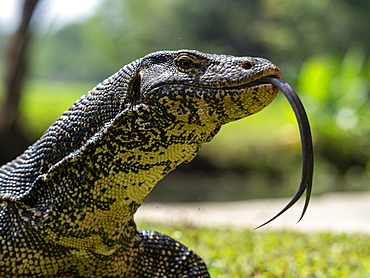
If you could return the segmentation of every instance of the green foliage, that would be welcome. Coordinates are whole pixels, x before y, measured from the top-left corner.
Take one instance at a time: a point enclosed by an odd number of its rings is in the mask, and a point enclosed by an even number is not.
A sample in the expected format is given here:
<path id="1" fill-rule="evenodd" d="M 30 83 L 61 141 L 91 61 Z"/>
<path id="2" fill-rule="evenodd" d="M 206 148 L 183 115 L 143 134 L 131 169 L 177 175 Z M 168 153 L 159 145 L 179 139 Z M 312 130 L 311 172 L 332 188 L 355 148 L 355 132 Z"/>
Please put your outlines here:
<path id="1" fill-rule="evenodd" d="M 370 6 L 368 1 L 364 0 L 351 1 L 325 0 L 312 0 L 306 1 L 284 0 L 262 0 L 260 10 L 264 12 L 263 18 L 257 23 L 259 28 L 258 37 L 263 43 L 269 46 L 270 55 L 281 57 L 285 60 L 288 56 L 291 59 L 304 59 L 311 56 L 321 55 L 329 53 L 344 53 L 350 44 L 359 43 L 368 48 L 369 44 L 369 40 L 364 38 L 368 37 L 368 28 L 370 21 L 368 14 Z"/>
<path id="2" fill-rule="evenodd" d="M 368 277 L 370 273 L 370 264 L 368 259 L 370 255 L 370 236 L 357 234 L 350 235 L 346 234 L 312 233 L 306 234 L 288 231 L 266 232 L 259 230 L 253 231 L 245 229 L 213 228 L 198 228 L 186 226 L 163 226 L 146 223 L 139 223 L 138 228 L 156 230 L 168 235 L 190 247 L 206 261 L 212 277 L 313 277 L 333 277 L 337 278 L 344 277 Z"/>
<path id="3" fill-rule="evenodd" d="M 140 1 L 128 0 L 104 0 L 94 16 L 82 23 L 69 26 L 52 34 L 39 34 L 33 49 L 33 77 L 44 78 L 99 81 L 127 63 L 146 54 L 157 50 L 189 48 L 210 52 L 267 57 L 282 67 L 285 77 L 295 78 L 299 67 L 306 58 L 314 56 L 345 52 L 349 45 L 356 43 L 365 49 L 369 49 L 368 30 L 370 23 L 367 0 L 319 0 L 297 1 L 268 0 L 258 1 L 218 0 L 211 3 L 204 0 L 180 0 L 176 1 L 164 0 L 153 1 L 145 0 Z"/>
<path id="4" fill-rule="evenodd" d="M 370 76 L 368 70 L 370 64 L 366 58 L 366 54 L 360 46 L 352 46 L 343 57 L 330 56 L 312 57 L 305 62 L 298 78 L 297 90 L 302 93 L 306 105 L 309 109 L 309 114 L 314 134 L 316 151 L 320 154 L 319 158 L 331 164 L 340 175 L 346 175 L 347 185 L 357 189 L 364 188 L 369 181 L 365 171 L 369 162 L 370 146 L 369 142 L 370 134 L 370 104 L 369 100 L 370 86 Z"/>
<path id="5" fill-rule="evenodd" d="M 31 78 L 38 79 L 59 81 L 68 80 L 81 82 L 90 81 L 98 82 L 107 77 L 120 67 L 113 68 L 107 62 L 103 52 L 101 52 L 100 43 L 103 38 L 99 38 L 94 41 L 91 34 L 95 30 L 94 25 L 76 24 L 64 28 L 56 33 L 40 34 L 36 37 L 33 45 L 31 58 L 32 70 L 30 73 Z M 107 47 L 104 51 L 108 52 L 111 50 Z"/>

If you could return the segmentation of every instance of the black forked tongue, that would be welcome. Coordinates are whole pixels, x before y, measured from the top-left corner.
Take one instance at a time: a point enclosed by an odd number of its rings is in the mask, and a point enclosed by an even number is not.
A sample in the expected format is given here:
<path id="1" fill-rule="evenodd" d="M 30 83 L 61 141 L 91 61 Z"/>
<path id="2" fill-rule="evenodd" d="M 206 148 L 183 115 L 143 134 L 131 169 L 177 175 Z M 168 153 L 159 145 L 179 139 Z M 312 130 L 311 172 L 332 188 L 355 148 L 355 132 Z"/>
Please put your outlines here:
<path id="1" fill-rule="evenodd" d="M 310 199 L 312 187 L 313 169 L 314 162 L 312 140 L 311 132 L 309 122 L 303 105 L 295 91 L 290 86 L 290 85 L 283 80 L 275 77 L 264 77 L 259 80 L 262 83 L 271 83 L 283 93 L 289 102 L 295 114 L 298 124 L 300 132 L 302 151 L 302 158 L 303 162 L 301 179 L 300 184 L 295 194 L 290 201 L 281 211 L 268 221 L 257 227 L 254 229 L 257 229 L 269 223 L 281 215 L 294 205 L 298 201 L 306 190 L 306 197 L 303 210 L 298 222 L 302 219 L 307 209 Z"/>

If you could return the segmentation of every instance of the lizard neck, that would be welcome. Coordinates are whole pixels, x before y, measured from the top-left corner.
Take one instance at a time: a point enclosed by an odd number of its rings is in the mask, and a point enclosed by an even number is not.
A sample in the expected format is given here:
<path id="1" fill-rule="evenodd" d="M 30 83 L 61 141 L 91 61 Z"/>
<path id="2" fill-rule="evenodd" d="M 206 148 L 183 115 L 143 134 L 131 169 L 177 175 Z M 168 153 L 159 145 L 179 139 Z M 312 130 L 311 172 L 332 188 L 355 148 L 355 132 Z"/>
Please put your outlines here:
<path id="1" fill-rule="evenodd" d="M 38 194 L 37 185 L 29 198 L 32 202 L 32 219 L 37 227 L 46 238 L 64 246 L 68 247 L 88 250 L 95 253 L 110 255 L 122 245 L 130 242 L 129 238 L 134 235 L 135 228 L 132 223 L 133 215 L 159 180 L 179 165 L 193 159 L 202 143 L 208 141 L 215 135 L 219 128 L 215 125 L 210 124 L 205 127 L 177 122 L 171 118 L 161 115 L 159 122 L 157 117 L 144 118 L 143 114 L 152 115 L 156 113 L 144 113 L 139 109 L 135 111 L 128 111 L 118 117 L 107 132 L 103 133 L 100 138 L 87 145 L 77 158 L 72 157 L 62 165 L 53 169 L 54 173 L 39 181 L 44 194 Z M 52 204 L 46 202 L 36 196 L 45 196 L 49 200 L 54 200 Z M 34 207 L 43 209 L 38 216 L 34 214 Z M 50 188 L 50 195 L 45 193 L 45 188 Z M 60 184 L 66 185 L 61 189 Z"/>
<path id="2" fill-rule="evenodd" d="M 138 61 L 135 61 L 124 67 L 119 71 L 99 84 L 89 92 L 78 100 L 53 124 L 47 129 L 41 138 L 32 145 L 21 155 L 12 161 L 0 167 L 0 198 L 3 197 L 12 201 L 21 201 L 32 191 L 34 186 L 43 175 L 47 175 L 55 165 L 59 164 L 71 155 L 76 155 L 89 141 L 98 136 L 101 132 L 114 118 L 119 113 L 123 110 L 129 93 L 130 79 L 133 72 L 136 72 L 138 65 Z"/>

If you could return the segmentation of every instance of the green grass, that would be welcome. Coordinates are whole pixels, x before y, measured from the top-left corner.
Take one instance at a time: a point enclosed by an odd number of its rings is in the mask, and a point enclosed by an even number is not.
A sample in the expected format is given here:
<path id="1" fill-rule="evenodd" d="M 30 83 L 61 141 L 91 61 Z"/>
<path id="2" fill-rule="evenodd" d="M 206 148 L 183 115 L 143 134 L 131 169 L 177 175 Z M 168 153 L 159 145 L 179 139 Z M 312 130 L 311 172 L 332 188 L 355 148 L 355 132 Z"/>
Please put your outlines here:
<path id="1" fill-rule="evenodd" d="M 139 223 L 137 228 L 155 230 L 170 236 L 189 247 L 204 259 L 209 269 L 211 277 L 268 277 L 333 277 L 338 278 L 343 277 L 370 277 L 370 236 L 355 234 L 308 233 L 306 234 L 288 231 L 268 232 L 261 230 L 252 231 L 247 229 L 203 228 L 197 228 L 186 226 L 163 226 L 147 223 Z"/>

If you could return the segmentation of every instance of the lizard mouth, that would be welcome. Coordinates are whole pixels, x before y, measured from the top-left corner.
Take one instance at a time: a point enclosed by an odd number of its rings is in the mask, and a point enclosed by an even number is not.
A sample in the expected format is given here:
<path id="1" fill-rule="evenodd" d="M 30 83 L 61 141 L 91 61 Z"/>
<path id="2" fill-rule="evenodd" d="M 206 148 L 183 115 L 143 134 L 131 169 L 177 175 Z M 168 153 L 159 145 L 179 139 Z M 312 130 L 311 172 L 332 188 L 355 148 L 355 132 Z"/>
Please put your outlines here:
<path id="1" fill-rule="evenodd" d="M 300 132 L 302 151 L 302 172 L 300 184 L 295 194 L 287 205 L 277 214 L 269 220 L 256 228 L 259 228 L 269 223 L 281 215 L 294 205 L 298 201 L 306 190 L 306 197 L 304 207 L 301 216 L 298 221 L 298 222 L 303 218 L 309 203 L 312 189 L 313 169 L 314 159 L 313 154 L 312 137 L 309 122 L 303 105 L 298 96 L 290 86 L 290 85 L 280 78 L 275 76 L 266 76 L 248 84 L 256 85 L 271 84 L 281 91 L 287 99 L 291 106 L 295 114 L 298 124 Z"/>
<path id="2" fill-rule="evenodd" d="M 274 87 L 269 79 L 270 78 L 280 79 L 281 77 L 276 75 L 272 75 L 270 76 L 266 76 L 255 80 L 250 82 L 239 85 L 233 86 L 224 86 L 223 89 L 232 90 L 251 89 L 249 88 L 256 87 L 263 85 L 269 85 L 275 88 L 277 87 L 275 85 Z"/>

